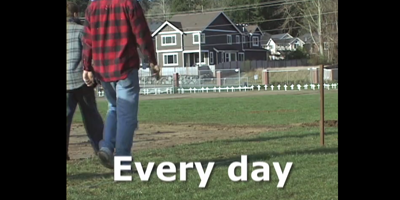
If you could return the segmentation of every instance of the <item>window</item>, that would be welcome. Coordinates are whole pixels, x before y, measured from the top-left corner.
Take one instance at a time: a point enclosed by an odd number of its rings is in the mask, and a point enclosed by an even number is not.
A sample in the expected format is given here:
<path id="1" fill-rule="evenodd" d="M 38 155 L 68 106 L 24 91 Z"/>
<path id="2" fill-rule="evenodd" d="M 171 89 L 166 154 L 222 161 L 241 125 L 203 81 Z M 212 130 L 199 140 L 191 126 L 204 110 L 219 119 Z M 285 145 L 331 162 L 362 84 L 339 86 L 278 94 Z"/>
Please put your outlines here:
<path id="1" fill-rule="evenodd" d="M 236 44 L 240 44 L 240 36 L 238 35 L 236 35 Z"/>
<path id="2" fill-rule="evenodd" d="M 162 35 L 162 37 L 161 35 L 162 41 L 161 45 L 164 46 L 176 45 L 176 35 Z"/>
<path id="3" fill-rule="evenodd" d="M 252 46 L 259 46 L 259 38 L 254 36 L 253 38 L 252 36 Z"/>
<path id="4" fill-rule="evenodd" d="M 206 40 L 205 41 L 206 37 L 205 39 L 205 34 L 203 32 L 201 35 L 201 43 L 204 44 Z"/>
<path id="5" fill-rule="evenodd" d="M 213 64 L 214 62 L 214 52 L 210 52 L 209 54 L 209 58 L 210 64 Z"/>
<path id="6" fill-rule="evenodd" d="M 200 39 L 200 34 L 193 34 L 193 44 L 199 44 L 199 40 L 203 45 L 205 42 L 205 34 L 203 33 L 202 32 L 201 37 Z"/>
<path id="7" fill-rule="evenodd" d="M 244 61 L 244 53 L 239 52 L 238 55 L 238 61 Z"/>
<path id="8" fill-rule="evenodd" d="M 177 59 L 178 54 L 174 53 L 176 54 L 164 54 L 164 66 L 169 66 L 178 65 L 178 57 Z"/>
<path id="9" fill-rule="evenodd" d="M 236 61 L 236 53 L 231 53 L 230 56 L 230 61 Z"/>
<path id="10" fill-rule="evenodd" d="M 193 44 L 198 44 L 199 42 L 199 34 L 193 34 Z"/>
<path id="11" fill-rule="evenodd" d="M 232 44 L 232 36 L 231 35 L 227 35 L 227 44 Z"/>
<path id="12" fill-rule="evenodd" d="M 230 60 L 230 54 L 229 53 L 225 53 L 225 62 L 229 62 Z"/>

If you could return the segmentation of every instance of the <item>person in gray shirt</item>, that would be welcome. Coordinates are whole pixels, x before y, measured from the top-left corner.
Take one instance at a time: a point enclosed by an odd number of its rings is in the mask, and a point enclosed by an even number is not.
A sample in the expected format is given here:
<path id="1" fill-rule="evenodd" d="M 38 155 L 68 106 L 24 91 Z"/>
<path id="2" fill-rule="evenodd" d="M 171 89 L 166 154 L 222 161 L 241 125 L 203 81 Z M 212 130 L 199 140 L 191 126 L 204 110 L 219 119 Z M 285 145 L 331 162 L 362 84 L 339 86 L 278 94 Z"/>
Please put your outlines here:
<path id="1" fill-rule="evenodd" d="M 82 51 L 82 39 L 84 31 L 84 26 L 80 24 L 80 21 L 78 17 L 79 10 L 78 5 L 72 2 L 67 2 L 67 37 L 66 41 L 67 45 L 67 52 L 66 71 L 67 79 L 66 83 L 67 87 L 67 93 L 66 97 L 67 101 L 67 125 L 66 144 L 67 160 L 69 160 L 68 148 L 69 144 L 70 131 L 74 113 L 78 104 L 82 115 L 82 118 L 86 132 L 96 155 L 99 150 L 99 143 L 103 138 L 104 122 L 97 108 L 95 93 L 96 82 L 93 79 L 92 75 L 85 77 L 83 74 Z"/>

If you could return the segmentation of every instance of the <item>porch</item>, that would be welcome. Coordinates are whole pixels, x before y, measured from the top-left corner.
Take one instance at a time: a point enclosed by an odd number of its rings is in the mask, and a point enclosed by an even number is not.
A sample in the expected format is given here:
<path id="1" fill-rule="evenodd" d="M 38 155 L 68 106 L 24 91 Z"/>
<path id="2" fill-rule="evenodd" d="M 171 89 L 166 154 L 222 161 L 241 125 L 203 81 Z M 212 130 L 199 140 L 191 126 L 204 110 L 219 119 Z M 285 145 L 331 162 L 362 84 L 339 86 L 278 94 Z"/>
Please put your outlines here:
<path id="1" fill-rule="evenodd" d="M 215 53 L 216 51 L 216 56 L 215 62 L 216 64 L 228 62 L 240 61 L 244 61 L 245 59 L 245 54 L 244 52 L 240 52 L 237 50 L 222 50 L 214 48 Z"/>
<path id="2" fill-rule="evenodd" d="M 192 52 L 184 51 L 183 54 L 183 62 L 184 67 L 194 67 L 200 65 L 209 65 L 209 54 L 208 50 L 204 50 L 200 52 L 198 51 L 190 51 Z"/>

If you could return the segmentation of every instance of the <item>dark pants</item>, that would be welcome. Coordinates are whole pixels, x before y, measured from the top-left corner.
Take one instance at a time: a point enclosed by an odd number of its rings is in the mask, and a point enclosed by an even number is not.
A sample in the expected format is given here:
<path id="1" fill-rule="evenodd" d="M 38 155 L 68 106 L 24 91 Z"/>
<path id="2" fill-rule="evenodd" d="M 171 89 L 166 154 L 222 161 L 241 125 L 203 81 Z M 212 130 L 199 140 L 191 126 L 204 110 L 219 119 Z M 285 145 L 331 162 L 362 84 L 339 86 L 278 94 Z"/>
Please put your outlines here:
<path id="1" fill-rule="evenodd" d="M 99 149 L 99 143 L 103 137 L 103 133 L 104 123 L 102 118 L 97 108 L 94 87 L 88 87 L 85 85 L 81 87 L 81 88 L 69 91 L 67 91 L 67 123 L 66 146 L 66 151 L 68 156 L 68 151 L 70 131 L 73 118 L 77 105 L 79 105 L 85 130 L 93 148 L 96 154 Z"/>

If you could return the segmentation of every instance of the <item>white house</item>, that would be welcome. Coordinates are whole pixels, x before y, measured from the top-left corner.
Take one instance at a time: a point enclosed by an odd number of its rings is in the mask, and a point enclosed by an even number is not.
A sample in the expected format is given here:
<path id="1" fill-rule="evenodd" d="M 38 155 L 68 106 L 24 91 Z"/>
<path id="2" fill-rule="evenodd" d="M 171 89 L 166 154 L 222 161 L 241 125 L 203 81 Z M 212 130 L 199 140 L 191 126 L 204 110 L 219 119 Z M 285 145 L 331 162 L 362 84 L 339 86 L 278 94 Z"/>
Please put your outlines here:
<path id="1" fill-rule="evenodd" d="M 302 47 L 305 43 L 301 39 L 297 37 L 293 37 L 289 34 L 288 33 L 284 33 L 282 34 L 270 35 L 269 38 L 263 38 L 264 41 L 266 41 L 263 45 L 263 47 L 269 51 L 270 51 L 270 59 L 272 60 L 276 60 L 285 59 L 283 58 L 285 57 L 281 56 L 281 52 L 288 51 L 295 51 L 297 48 Z"/>

